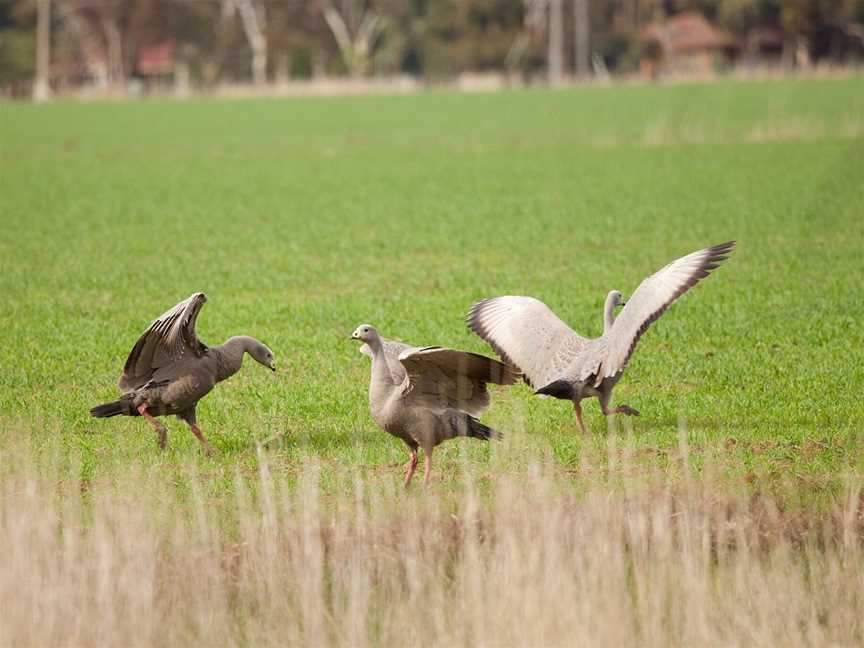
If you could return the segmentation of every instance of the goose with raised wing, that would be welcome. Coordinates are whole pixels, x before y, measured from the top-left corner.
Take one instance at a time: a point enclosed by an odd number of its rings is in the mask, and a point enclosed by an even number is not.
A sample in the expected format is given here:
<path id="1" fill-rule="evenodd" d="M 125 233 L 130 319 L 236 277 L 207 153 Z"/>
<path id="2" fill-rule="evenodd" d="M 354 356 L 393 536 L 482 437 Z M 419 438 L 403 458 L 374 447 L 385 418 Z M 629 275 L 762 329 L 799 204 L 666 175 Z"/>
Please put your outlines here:
<path id="1" fill-rule="evenodd" d="M 694 252 L 672 262 L 645 279 L 625 304 L 621 291 L 614 290 L 608 293 L 604 307 L 604 331 L 601 337 L 590 339 L 581 336 L 561 320 L 542 301 L 526 296 L 502 296 L 476 302 L 465 317 L 469 328 L 489 344 L 504 361 L 522 371 L 525 379 L 539 394 L 572 401 L 576 418 L 582 431 L 586 431 L 580 402 L 586 398 L 597 397 L 604 415 L 619 413 L 638 416 L 640 412 L 627 405 L 610 406 L 611 395 L 641 337 L 647 329 L 674 301 L 727 259 L 736 244 L 731 241 Z M 618 306 L 624 306 L 616 318 L 615 311 Z"/>
<path id="2" fill-rule="evenodd" d="M 389 433 L 403 440 L 409 449 L 410 456 L 405 472 L 404 484 L 408 488 L 418 463 L 418 447 L 424 450 L 424 483 L 428 484 L 432 465 L 431 459 L 433 448 L 445 440 L 460 437 L 470 437 L 482 440 L 501 437 L 500 433 L 476 419 L 489 405 L 490 399 L 486 384 L 512 385 L 519 379 L 520 374 L 505 364 L 482 355 L 434 346 L 420 348 L 382 338 L 374 326 L 363 324 L 354 331 L 351 338 L 364 343 L 359 350 L 372 358 L 369 394 L 370 411 L 376 424 Z"/>
<path id="3" fill-rule="evenodd" d="M 204 293 L 198 292 L 173 307 L 152 322 L 136 343 L 127 359 L 118 384 L 123 393 L 120 399 L 94 407 L 90 411 L 91 416 L 101 418 L 120 415 L 144 417 L 156 432 L 159 447 L 165 449 L 167 442 L 167 428 L 154 417 L 174 415 L 186 422 L 206 453 L 211 455 L 212 449 L 197 424 L 196 409 L 197 402 L 210 392 L 217 383 L 227 379 L 239 371 L 245 354 L 275 372 L 276 368 L 272 352 L 267 346 L 254 338 L 246 336 L 236 336 L 217 346 L 207 346 L 198 339 L 195 329 L 197 317 L 207 299 Z"/>

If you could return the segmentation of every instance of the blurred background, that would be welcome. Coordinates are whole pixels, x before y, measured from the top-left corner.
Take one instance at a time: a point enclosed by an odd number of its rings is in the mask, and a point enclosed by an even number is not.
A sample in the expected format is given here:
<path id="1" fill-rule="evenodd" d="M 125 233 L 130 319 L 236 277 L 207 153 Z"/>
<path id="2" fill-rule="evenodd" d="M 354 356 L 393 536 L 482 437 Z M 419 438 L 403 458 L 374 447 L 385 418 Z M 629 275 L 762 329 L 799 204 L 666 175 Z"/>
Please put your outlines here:
<path id="1" fill-rule="evenodd" d="M 400 92 L 439 84 L 471 90 L 537 84 L 553 84 L 618 77 L 654 80 L 663 77 L 701 77 L 728 74 L 770 74 L 801 70 L 859 66 L 864 60 L 864 0 L 200 0 L 0 0 L 0 95 L 44 99 L 52 95 L 119 96 L 260 93 Z"/>

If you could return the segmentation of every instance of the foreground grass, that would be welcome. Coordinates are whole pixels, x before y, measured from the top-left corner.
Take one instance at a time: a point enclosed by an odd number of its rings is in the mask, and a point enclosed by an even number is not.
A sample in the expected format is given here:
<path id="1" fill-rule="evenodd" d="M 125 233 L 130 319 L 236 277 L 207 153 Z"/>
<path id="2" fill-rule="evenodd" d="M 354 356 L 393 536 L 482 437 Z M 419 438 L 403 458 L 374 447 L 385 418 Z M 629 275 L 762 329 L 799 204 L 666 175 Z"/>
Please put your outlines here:
<path id="1" fill-rule="evenodd" d="M 489 352 L 460 322 L 473 300 L 496 294 L 529 294 L 541 298 L 584 335 L 600 333 L 602 298 L 611 287 L 630 293 L 645 275 L 684 252 L 735 237 L 740 244 L 731 261 L 669 311 L 644 338 L 615 396 L 643 412 L 632 424 L 639 457 L 652 468 L 663 468 L 678 442 L 678 421 L 685 422 L 697 469 L 702 446 L 725 448 L 724 468 L 733 482 L 778 483 L 790 477 L 822 503 L 836 497 L 842 475 L 862 468 L 864 334 L 860 325 L 864 191 L 861 173 L 864 81 L 848 80 L 515 92 L 480 96 L 440 94 L 393 98 L 27 106 L 0 104 L 0 367 L 0 414 L 7 437 L 19 422 L 43 445 L 56 440 L 80 462 L 83 481 L 120 476 L 133 465 L 150 471 L 198 460 L 209 476 L 213 501 L 232 490 L 235 466 L 257 473 L 256 445 L 267 441 L 277 470 L 291 474 L 309 457 L 319 458 L 326 488 L 344 469 L 380 472 L 396 480 L 405 450 L 370 421 L 366 400 L 368 362 L 345 337 L 361 322 L 375 323 L 385 336 Z M 197 289 L 211 296 L 198 324 L 201 338 L 214 344 L 237 332 L 252 334 L 271 344 L 283 368 L 276 378 L 252 365 L 201 403 L 198 417 L 220 452 L 216 459 L 199 459 L 195 439 L 174 423 L 168 453 L 160 454 L 141 420 L 92 421 L 86 409 L 110 398 L 126 353 L 151 318 Z M 583 451 L 604 449 L 606 424 L 593 404 L 586 407 L 592 438 L 578 436 L 567 404 L 537 400 L 522 386 L 496 395 L 487 418 L 532 455 L 551 455 L 558 470 L 576 475 Z M 489 469 L 490 447 L 465 441 L 440 448 L 437 466 L 446 485 L 459 483 L 462 453 L 479 477 Z"/>
<path id="2" fill-rule="evenodd" d="M 847 482 L 836 505 L 816 515 L 789 514 L 769 499 L 737 497 L 711 478 L 673 483 L 660 471 L 629 480 L 622 489 L 601 478 L 586 479 L 578 497 L 569 483 L 537 466 L 524 475 L 500 475 L 487 495 L 481 495 L 466 466 L 458 494 L 436 491 L 407 497 L 389 476 L 370 476 L 354 468 L 339 475 L 339 498 L 324 494 L 319 461 L 303 462 L 294 485 L 262 456 L 252 489 L 238 470 L 227 513 L 221 515 L 197 485 L 207 481 L 199 466 L 185 466 L 193 488 L 181 499 L 156 469 L 135 468 L 111 484 L 97 482 L 81 493 L 76 481 L 69 482 L 63 453 L 37 452 L 21 444 L 4 451 L 0 476 L 0 642 L 4 645 L 146 646 L 151 645 L 436 645 L 459 646 L 492 645 L 860 645 L 864 640 L 864 579 L 861 572 L 864 507 L 859 480 Z M 617 474 L 633 473 L 633 446 L 609 455 Z M 674 461 L 686 464 L 688 448 L 683 444 Z"/>

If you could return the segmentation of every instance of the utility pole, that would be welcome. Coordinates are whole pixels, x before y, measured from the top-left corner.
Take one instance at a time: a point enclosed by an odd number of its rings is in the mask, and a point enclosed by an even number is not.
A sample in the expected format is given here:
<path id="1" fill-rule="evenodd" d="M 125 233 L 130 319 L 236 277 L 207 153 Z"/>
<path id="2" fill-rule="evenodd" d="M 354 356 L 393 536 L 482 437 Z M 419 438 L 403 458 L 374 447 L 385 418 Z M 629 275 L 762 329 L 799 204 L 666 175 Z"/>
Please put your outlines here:
<path id="1" fill-rule="evenodd" d="M 590 73 L 590 22 L 588 7 L 588 0 L 574 0 L 574 67 L 576 77 L 580 79 L 587 79 Z"/>
<path id="2" fill-rule="evenodd" d="M 548 67 L 548 81 L 550 85 L 557 85 L 562 81 L 563 73 L 563 43 L 564 39 L 563 24 L 563 0 L 550 0 L 549 5 L 549 22 L 548 45 L 547 63 Z"/>
<path id="3" fill-rule="evenodd" d="M 50 0 L 37 0 L 37 28 L 36 74 L 33 87 L 33 100 L 38 102 L 47 101 L 50 97 L 50 85 L 49 81 L 50 71 Z"/>

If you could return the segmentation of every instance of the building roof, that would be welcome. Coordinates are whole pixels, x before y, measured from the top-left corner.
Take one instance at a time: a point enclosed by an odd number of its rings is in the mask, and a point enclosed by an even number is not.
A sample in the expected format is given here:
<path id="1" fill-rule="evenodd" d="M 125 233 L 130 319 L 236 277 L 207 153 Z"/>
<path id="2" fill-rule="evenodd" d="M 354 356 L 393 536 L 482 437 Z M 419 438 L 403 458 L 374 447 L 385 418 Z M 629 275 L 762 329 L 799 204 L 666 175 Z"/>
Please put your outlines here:
<path id="1" fill-rule="evenodd" d="M 171 73 L 174 69 L 176 48 L 176 42 L 172 39 L 153 44 L 146 45 L 139 48 L 137 56 L 137 71 L 143 75 L 158 75 Z"/>
<path id="2" fill-rule="evenodd" d="M 642 31 L 640 36 L 642 41 L 654 41 L 658 43 L 666 54 L 685 54 L 703 51 L 733 48 L 738 46 L 731 34 L 709 22 L 699 11 L 686 11 L 670 17 L 663 21 L 656 21 L 648 24 Z"/>

